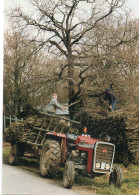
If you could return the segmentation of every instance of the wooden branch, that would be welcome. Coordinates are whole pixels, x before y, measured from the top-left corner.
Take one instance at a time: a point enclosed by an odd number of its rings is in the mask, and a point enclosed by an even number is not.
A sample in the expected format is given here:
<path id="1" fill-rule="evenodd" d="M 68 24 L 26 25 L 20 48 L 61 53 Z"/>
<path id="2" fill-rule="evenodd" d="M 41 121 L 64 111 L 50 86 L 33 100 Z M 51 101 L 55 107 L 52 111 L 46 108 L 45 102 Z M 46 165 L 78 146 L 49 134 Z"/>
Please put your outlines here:
<path id="1" fill-rule="evenodd" d="M 74 9 L 77 5 L 78 4 L 76 0 L 71 7 L 71 8 L 67 16 L 66 23 L 66 30 L 68 30 L 68 25 L 69 19 Z"/>
<path id="2" fill-rule="evenodd" d="M 62 76 L 64 69 L 69 65 L 68 64 L 64 65 L 61 69 L 61 70 L 59 74 L 56 74 L 60 77 L 59 78 Z"/>
<path id="3" fill-rule="evenodd" d="M 95 23 L 90 27 L 86 29 L 81 33 L 80 32 L 80 36 L 72 42 L 72 46 L 73 45 L 78 42 L 79 42 L 79 41 L 86 33 L 94 28 L 98 22 L 102 20 L 108 16 L 113 12 L 114 7 L 111 7 L 108 13 L 103 16 L 95 21 Z"/>
<path id="4" fill-rule="evenodd" d="M 66 57 L 67 55 L 66 51 L 61 48 L 59 44 L 58 46 L 58 43 L 55 41 L 50 40 L 49 42 L 53 45 L 55 45 Z"/>

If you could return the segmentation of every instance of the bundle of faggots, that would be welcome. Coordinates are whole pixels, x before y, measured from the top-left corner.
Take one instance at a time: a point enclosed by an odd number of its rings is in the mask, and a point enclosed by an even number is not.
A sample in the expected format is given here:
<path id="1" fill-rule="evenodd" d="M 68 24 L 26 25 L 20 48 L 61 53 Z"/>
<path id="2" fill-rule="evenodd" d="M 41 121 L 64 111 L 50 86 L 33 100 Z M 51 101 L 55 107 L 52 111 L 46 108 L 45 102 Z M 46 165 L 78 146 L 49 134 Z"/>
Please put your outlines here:
<path id="1" fill-rule="evenodd" d="M 33 125 L 35 119 L 31 117 L 29 121 L 28 119 L 21 122 L 16 123 L 12 123 L 10 127 L 6 128 L 4 131 L 4 140 L 8 142 L 14 143 L 19 142 L 26 142 L 28 140 L 34 140 L 36 136 L 36 132 L 34 132 L 32 131 Z"/>
<path id="2" fill-rule="evenodd" d="M 88 130 L 88 132 L 91 136 L 92 137 L 104 140 L 106 136 L 110 136 L 111 140 L 110 142 L 114 143 L 116 147 L 115 156 L 115 162 L 120 162 L 125 164 L 126 165 L 132 162 L 136 164 L 139 164 L 139 146 L 138 142 L 139 138 L 139 125 L 138 121 L 139 115 L 139 108 L 130 109 L 132 108 L 129 109 L 116 111 L 115 112 L 111 112 L 107 115 L 106 116 L 98 114 L 95 113 L 94 110 L 82 110 L 77 116 L 78 120 L 80 120 L 82 124 L 82 126 L 86 126 Z"/>
<path id="3" fill-rule="evenodd" d="M 64 133 L 70 132 L 71 133 L 76 131 L 76 126 L 74 127 L 70 124 L 64 120 L 60 119 L 56 117 L 48 117 L 41 115 L 34 115 L 34 116 L 26 118 L 26 119 L 19 123 L 20 122 L 16 123 L 18 124 L 12 123 L 10 127 L 5 129 L 4 134 L 4 140 L 8 142 L 14 143 L 21 142 L 25 142 L 29 141 L 31 142 L 35 142 L 37 137 L 37 143 L 40 144 L 46 132 L 51 131 L 59 132 Z"/>

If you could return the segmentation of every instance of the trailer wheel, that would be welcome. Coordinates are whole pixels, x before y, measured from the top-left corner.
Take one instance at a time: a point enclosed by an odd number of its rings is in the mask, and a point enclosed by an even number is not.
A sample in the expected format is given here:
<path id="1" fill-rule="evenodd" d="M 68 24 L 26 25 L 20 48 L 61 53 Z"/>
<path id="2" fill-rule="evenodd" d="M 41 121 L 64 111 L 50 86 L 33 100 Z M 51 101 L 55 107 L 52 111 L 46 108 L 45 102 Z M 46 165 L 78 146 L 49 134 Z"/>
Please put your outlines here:
<path id="1" fill-rule="evenodd" d="M 122 185 L 122 171 L 120 167 L 114 167 L 110 175 L 109 180 L 109 185 L 113 184 L 114 186 L 120 188 Z"/>
<path id="2" fill-rule="evenodd" d="M 48 139 L 45 143 L 42 150 L 42 154 L 40 160 L 40 174 L 44 177 L 48 176 L 49 177 L 53 176 L 58 168 L 59 166 L 60 161 L 61 157 L 61 154 L 59 142 L 54 140 Z"/>
<path id="3" fill-rule="evenodd" d="M 73 162 L 71 161 L 67 161 L 65 165 L 64 171 L 63 174 L 63 183 L 65 188 L 71 189 L 74 183 L 75 175 L 75 167 Z"/>
<path id="4" fill-rule="evenodd" d="M 12 165 L 16 165 L 18 161 L 19 157 L 19 151 L 17 145 L 18 144 L 13 144 L 9 155 L 9 164 Z"/>

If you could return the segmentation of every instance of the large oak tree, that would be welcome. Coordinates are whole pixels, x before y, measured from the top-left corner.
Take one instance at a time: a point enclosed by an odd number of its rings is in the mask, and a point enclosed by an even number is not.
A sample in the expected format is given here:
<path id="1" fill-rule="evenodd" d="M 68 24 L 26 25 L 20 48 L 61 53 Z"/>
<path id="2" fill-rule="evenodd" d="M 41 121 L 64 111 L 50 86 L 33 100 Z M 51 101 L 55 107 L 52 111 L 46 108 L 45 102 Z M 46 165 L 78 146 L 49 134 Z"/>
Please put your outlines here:
<path id="1" fill-rule="evenodd" d="M 25 31 L 30 31 L 35 38 L 29 41 L 35 41 L 39 44 L 38 49 L 45 48 L 51 53 L 59 55 L 59 59 L 63 55 L 67 62 L 62 68 L 61 76 L 65 68 L 68 68 L 67 81 L 68 81 L 69 97 L 69 104 L 73 102 L 79 98 L 80 91 L 80 87 L 78 88 L 84 81 L 83 74 L 88 68 L 86 66 L 80 69 L 80 72 L 78 76 L 80 80 L 76 79 L 77 75 L 75 75 L 75 66 L 79 56 L 80 50 L 80 44 L 82 44 L 86 34 L 90 31 L 93 31 L 100 22 L 112 14 L 124 4 L 124 0 L 101 0 L 89 1 L 92 3 L 87 3 L 87 1 L 71 0 L 45 0 L 47 1 L 39 0 L 32 0 L 30 1 L 34 8 L 34 13 L 25 13 L 19 8 L 15 9 L 11 14 L 11 17 L 15 19 L 19 23 L 21 28 Z M 72 106 L 70 109 L 72 115 Z"/>

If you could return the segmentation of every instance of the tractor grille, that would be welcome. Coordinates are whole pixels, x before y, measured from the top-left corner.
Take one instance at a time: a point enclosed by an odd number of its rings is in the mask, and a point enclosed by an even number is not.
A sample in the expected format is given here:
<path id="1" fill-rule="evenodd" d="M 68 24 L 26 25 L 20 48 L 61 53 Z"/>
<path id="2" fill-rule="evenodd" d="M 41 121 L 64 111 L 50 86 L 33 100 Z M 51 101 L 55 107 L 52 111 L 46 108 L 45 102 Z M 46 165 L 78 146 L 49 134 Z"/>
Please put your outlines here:
<path id="1" fill-rule="evenodd" d="M 103 173 L 107 173 L 111 172 L 113 161 L 114 154 L 115 150 L 115 146 L 113 144 L 105 142 L 96 142 L 94 149 L 94 153 L 93 166 L 93 170 L 94 172 Z"/>
<path id="2" fill-rule="evenodd" d="M 99 143 L 96 149 L 96 160 L 94 161 L 99 162 L 112 163 L 113 154 L 114 150 L 114 145 L 105 144 Z"/>

